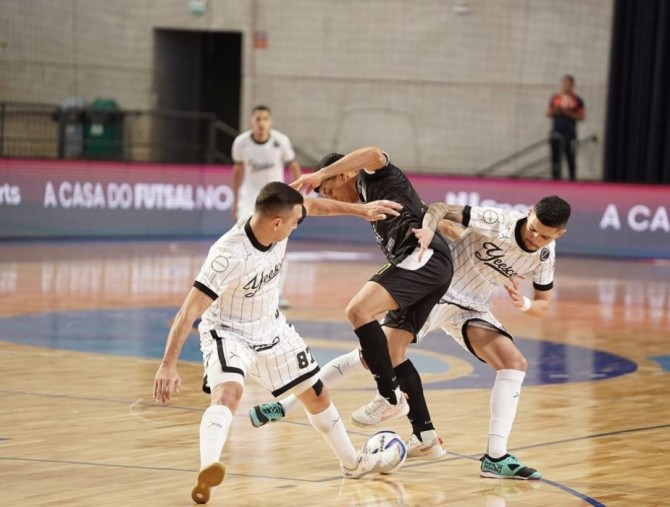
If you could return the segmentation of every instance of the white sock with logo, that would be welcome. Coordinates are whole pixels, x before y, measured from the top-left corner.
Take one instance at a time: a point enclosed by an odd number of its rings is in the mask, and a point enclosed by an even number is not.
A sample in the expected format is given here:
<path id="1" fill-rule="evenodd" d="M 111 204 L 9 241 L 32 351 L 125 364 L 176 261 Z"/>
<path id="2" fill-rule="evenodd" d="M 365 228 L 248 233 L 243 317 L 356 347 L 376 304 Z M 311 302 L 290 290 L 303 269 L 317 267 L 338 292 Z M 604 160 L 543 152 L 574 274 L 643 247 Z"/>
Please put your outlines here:
<path id="1" fill-rule="evenodd" d="M 325 439 L 341 463 L 348 468 L 352 468 L 357 464 L 358 454 L 347 434 L 346 429 L 335 405 L 331 402 L 328 408 L 317 414 L 310 414 L 306 409 L 305 411 L 309 420 L 312 425 Z"/>
<path id="2" fill-rule="evenodd" d="M 211 405 L 204 413 L 201 421 L 200 430 L 200 447 L 201 469 L 215 462 L 219 461 L 230 427 L 233 417 L 231 410 L 227 406 L 221 405 Z"/>
<path id="3" fill-rule="evenodd" d="M 329 389 L 344 380 L 360 372 L 366 371 L 360 357 L 360 351 L 356 349 L 349 353 L 339 356 L 325 364 L 320 370 L 319 377 L 325 386 Z M 286 413 L 292 410 L 300 402 L 294 395 L 290 395 L 278 401 L 282 404 Z"/>
<path id="4" fill-rule="evenodd" d="M 525 372 L 511 369 L 497 370 L 496 378 L 491 393 L 490 404 L 491 416 L 488 440 L 488 455 L 493 458 L 503 457 L 507 452 L 507 443 L 516 414 L 522 384 L 525 377 Z"/>

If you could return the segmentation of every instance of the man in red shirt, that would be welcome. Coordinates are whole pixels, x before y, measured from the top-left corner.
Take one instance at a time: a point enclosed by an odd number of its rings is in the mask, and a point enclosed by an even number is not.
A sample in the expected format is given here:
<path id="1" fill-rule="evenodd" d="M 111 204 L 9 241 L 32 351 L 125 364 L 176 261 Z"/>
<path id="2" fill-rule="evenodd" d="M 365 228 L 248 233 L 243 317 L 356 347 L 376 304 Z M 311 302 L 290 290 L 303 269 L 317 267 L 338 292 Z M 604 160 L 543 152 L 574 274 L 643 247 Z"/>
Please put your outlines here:
<path id="1" fill-rule="evenodd" d="M 552 176 L 555 181 L 561 179 L 561 151 L 565 154 L 569 171 L 570 180 L 574 181 L 576 177 L 576 162 L 577 132 L 576 123 L 584 119 L 585 113 L 583 99 L 573 92 L 574 78 L 570 75 L 563 75 L 561 83 L 561 92 L 552 96 L 546 114 L 553 119 L 550 139 L 552 166 Z"/>

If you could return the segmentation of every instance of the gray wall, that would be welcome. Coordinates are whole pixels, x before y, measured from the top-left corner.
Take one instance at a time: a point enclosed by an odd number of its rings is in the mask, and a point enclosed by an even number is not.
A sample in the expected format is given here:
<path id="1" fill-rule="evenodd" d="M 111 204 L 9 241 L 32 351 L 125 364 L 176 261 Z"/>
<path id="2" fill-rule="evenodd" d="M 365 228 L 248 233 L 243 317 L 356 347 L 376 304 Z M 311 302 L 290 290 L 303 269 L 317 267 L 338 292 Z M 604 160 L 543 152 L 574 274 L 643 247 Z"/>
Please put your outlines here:
<path id="1" fill-rule="evenodd" d="M 153 90 L 153 28 L 243 31 L 243 125 L 253 104 L 266 102 L 273 108 L 276 127 L 289 135 L 295 144 L 318 159 L 325 152 L 373 144 L 382 145 L 399 165 L 409 170 L 469 174 L 547 135 L 549 122 L 544 113 L 549 96 L 557 90 L 561 74 L 572 73 L 577 79 L 576 91 L 586 100 L 587 118 L 580 126 L 580 136 L 596 134 L 601 142 L 581 151 L 579 174 L 581 179 L 600 179 L 612 10 L 612 0 L 279 0 L 208 0 L 205 15 L 192 16 L 187 0 L 0 0 L 0 36 L 5 40 L 0 53 L 0 100 L 57 103 L 67 95 L 116 98 L 123 108 L 148 109 L 156 102 Z M 253 49 L 253 35 L 255 30 L 267 31 L 268 48 Z M 470 13 L 460 15 L 454 7 L 465 2 Z"/>

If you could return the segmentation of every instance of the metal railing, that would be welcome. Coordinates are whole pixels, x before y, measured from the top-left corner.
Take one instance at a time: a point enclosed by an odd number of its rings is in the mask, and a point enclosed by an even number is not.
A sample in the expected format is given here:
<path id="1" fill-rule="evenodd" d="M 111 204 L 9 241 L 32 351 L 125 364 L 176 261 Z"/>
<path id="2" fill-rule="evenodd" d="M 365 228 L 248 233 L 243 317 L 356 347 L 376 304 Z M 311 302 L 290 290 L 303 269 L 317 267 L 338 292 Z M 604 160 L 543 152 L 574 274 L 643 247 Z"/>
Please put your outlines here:
<path id="1" fill-rule="evenodd" d="M 230 157 L 218 149 L 226 140 L 229 145 L 238 132 L 221 121 L 212 113 L 160 110 L 104 110 L 89 108 L 61 108 L 55 105 L 12 102 L 0 102 L 0 157 L 21 157 L 114 160 L 155 162 L 200 163 L 231 163 Z"/>
<path id="2" fill-rule="evenodd" d="M 476 176 L 497 176 L 513 178 L 549 176 L 551 164 L 548 146 L 549 144 L 549 137 L 534 142 L 523 148 L 512 153 L 476 172 Z M 582 138 L 577 141 L 577 147 L 580 148 L 592 143 L 598 143 L 597 135 L 593 134 Z M 540 149 L 544 150 L 544 154 L 531 159 L 530 161 L 521 161 L 526 157 L 538 152 Z"/>

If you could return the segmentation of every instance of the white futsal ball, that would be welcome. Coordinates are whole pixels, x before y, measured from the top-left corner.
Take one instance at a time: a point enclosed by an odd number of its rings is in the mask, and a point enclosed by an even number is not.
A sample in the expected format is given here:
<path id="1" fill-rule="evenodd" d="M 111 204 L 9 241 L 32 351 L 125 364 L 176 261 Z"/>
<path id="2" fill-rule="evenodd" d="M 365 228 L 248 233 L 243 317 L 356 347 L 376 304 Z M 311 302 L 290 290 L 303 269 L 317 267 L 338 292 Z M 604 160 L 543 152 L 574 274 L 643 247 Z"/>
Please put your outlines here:
<path id="1" fill-rule="evenodd" d="M 383 430 L 375 433 L 368 437 L 363 447 L 363 452 L 372 454 L 380 452 L 393 447 L 398 447 L 400 450 L 401 460 L 394 468 L 383 473 L 392 473 L 401 467 L 405 461 L 407 456 L 407 447 L 400 435 L 393 431 L 387 430 Z"/>

